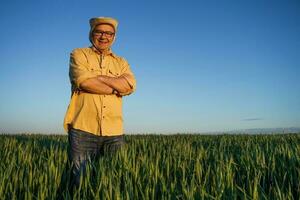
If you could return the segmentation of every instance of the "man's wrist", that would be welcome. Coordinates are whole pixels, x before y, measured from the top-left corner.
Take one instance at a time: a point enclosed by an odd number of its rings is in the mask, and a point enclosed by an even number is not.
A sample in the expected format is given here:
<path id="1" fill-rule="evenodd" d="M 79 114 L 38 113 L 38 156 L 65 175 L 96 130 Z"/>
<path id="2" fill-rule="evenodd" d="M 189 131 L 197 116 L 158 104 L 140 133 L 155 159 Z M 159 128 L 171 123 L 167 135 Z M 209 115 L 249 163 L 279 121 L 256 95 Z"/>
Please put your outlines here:
<path id="1" fill-rule="evenodd" d="M 110 94 L 117 94 L 119 92 L 113 88 L 112 89 L 112 93 Z"/>

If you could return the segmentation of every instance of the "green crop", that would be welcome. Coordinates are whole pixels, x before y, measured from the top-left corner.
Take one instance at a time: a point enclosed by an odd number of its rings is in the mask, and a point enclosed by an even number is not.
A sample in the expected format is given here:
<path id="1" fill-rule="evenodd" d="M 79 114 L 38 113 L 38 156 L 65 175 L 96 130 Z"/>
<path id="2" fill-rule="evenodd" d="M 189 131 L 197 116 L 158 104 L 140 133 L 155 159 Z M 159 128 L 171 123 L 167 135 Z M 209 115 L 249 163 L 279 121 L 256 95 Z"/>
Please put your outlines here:
<path id="1" fill-rule="evenodd" d="M 155 199 L 300 199 L 300 134 L 244 135 L 197 135 L 179 134 L 177 135 L 126 135 L 125 139 L 127 144 L 115 154 L 101 157 L 88 165 L 86 178 L 82 180 L 79 189 L 71 192 L 67 189 L 70 177 L 70 171 L 67 164 L 67 137 L 55 135 L 0 135 L 0 199 L 109 199 L 136 199 L 140 200 Z"/>

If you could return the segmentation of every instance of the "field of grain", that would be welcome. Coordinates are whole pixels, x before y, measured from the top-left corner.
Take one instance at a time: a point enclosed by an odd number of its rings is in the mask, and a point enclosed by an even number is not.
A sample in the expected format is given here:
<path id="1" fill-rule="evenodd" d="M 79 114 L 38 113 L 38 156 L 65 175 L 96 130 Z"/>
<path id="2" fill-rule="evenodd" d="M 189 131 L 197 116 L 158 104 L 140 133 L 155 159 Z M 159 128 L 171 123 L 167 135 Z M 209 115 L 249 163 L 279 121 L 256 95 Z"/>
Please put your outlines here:
<path id="1" fill-rule="evenodd" d="M 82 181 L 79 189 L 70 194 L 68 187 L 68 182 L 70 174 L 67 163 L 67 136 L 27 135 L 0 135 L 0 199 L 106 199 L 240 199 L 300 199 L 300 134 L 246 135 L 183 135 L 125 135 L 127 145 L 114 155 L 102 157 L 89 165 L 88 174 L 94 173 Z"/>

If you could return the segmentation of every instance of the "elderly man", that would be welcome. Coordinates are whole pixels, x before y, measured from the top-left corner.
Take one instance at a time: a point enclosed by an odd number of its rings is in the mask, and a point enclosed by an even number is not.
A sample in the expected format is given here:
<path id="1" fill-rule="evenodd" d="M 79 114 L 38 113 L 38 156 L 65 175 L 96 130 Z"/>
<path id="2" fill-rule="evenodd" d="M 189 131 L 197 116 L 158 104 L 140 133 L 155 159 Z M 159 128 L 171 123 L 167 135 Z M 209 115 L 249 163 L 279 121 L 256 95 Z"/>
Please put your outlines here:
<path id="1" fill-rule="evenodd" d="M 116 19 L 106 17 L 90 18 L 90 28 L 89 40 L 93 46 L 86 48 L 78 48 L 72 51 L 70 58 L 70 62 L 69 75 L 72 87 L 72 93 L 71 100 L 66 113 L 64 121 L 64 129 L 68 132 L 69 146 L 68 152 L 69 160 L 72 165 L 73 184 L 79 186 L 80 176 L 85 174 L 85 168 L 87 161 L 99 155 L 114 152 L 125 144 L 123 130 L 122 105 L 122 97 L 130 94 L 134 92 L 136 88 L 136 81 L 128 63 L 124 58 L 118 56 L 111 51 L 111 46 L 115 40 L 118 23 Z"/>

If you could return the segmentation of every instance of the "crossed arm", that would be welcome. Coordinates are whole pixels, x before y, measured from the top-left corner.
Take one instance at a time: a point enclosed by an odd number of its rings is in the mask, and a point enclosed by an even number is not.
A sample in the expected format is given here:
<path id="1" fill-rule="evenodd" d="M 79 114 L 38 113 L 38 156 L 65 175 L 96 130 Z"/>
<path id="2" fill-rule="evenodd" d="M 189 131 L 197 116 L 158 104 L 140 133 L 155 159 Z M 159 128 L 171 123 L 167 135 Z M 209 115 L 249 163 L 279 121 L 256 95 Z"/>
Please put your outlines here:
<path id="1" fill-rule="evenodd" d="M 116 90 L 118 93 L 118 95 L 122 96 L 132 92 L 132 89 L 125 77 L 131 75 L 129 74 L 125 73 L 118 77 L 111 77 L 103 75 L 100 75 L 96 77 L 87 79 L 80 84 L 81 89 L 90 93 L 101 94 L 112 94 L 113 90 Z"/>

